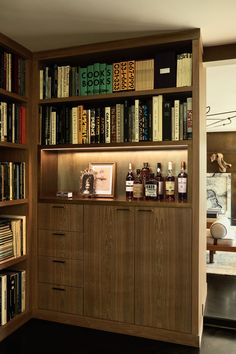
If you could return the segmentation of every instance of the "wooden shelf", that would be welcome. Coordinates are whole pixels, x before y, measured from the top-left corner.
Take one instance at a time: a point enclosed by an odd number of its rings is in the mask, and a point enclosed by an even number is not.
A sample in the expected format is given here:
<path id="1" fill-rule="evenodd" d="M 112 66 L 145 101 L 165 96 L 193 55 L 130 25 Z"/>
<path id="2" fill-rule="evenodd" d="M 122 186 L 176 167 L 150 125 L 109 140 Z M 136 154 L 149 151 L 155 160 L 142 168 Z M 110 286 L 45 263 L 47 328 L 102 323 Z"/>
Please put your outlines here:
<path id="1" fill-rule="evenodd" d="M 129 92 L 124 91 L 119 93 L 103 94 L 94 95 L 80 96 L 73 96 L 61 98 L 55 98 L 39 100 L 39 104 L 43 104 L 47 105 L 54 104 L 63 104 L 61 103 L 69 104 L 74 102 L 76 103 L 80 103 L 94 102 L 98 101 L 100 102 L 104 101 L 119 100 L 127 98 L 136 98 L 134 97 L 140 98 L 150 96 L 165 94 L 165 95 L 169 94 L 173 95 L 177 94 L 178 95 L 184 94 L 186 95 L 187 93 L 192 94 L 192 87 L 173 87 L 169 88 L 163 88 L 150 90 L 136 91 L 127 91 Z"/>
<path id="2" fill-rule="evenodd" d="M 0 207 L 11 206 L 17 205 L 26 204 L 28 203 L 28 199 L 19 199 L 15 200 L 10 200 L 4 201 L 0 201 Z"/>
<path id="3" fill-rule="evenodd" d="M 43 145 L 39 146 L 39 150 L 71 150 L 71 151 L 75 150 L 88 152 L 88 151 L 92 152 L 103 151 L 111 151 L 128 150 L 133 151 L 140 150 L 144 151 L 145 150 L 155 150 L 166 149 L 166 150 L 170 149 L 183 150 L 188 148 L 192 146 L 192 140 L 183 140 L 179 141 L 169 141 L 153 142 L 147 141 L 149 142 L 137 142 L 123 143 L 101 144 L 73 144 L 75 145 L 70 144 L 50 145 Z"/>
<path id="4" fill-rule="evenodd" d="M 13 257 L 2 261 L 0 261 L 0 270 L 2 270 L 15 265 L 24 261 L 28 258 L 25 254 L 24 256 L 17 257 Z"/>
<path id="5" fill-rule="evenodd" d="M 1 148 L 14 149 L 19 149 L 26 150 L 28 149 L 28 145 L 24 144 L 19 144 L 8 142 L 0 142 L 0 146 Z"/>
<path id="6" fill-rule="evenodd" d="M 28 102 L 28 98 L 24 96 L 21 96 L 15 93 L 8 91 L 4 89 L 0 88 L 0 95 L 7 99 L 12 99 L 10 100 L 18 101 L 20 103 L 26 103 Z"/>

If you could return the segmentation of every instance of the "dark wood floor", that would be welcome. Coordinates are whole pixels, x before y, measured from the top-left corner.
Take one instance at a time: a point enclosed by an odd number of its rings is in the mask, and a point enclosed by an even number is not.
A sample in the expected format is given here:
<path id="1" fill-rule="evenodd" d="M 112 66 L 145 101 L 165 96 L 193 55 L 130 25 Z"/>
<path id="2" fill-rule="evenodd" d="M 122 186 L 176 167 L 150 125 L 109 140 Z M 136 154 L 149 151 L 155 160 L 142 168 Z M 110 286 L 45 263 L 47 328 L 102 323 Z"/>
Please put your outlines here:
<path id="1" fill-rule="evenodd" d="M 202 345 L 200 349 L 128 336 L 87 329 L 32 319 L 12 335 L 0 343 L 0 354 L 88 354 L 236 354 L 236 331 L 228 328 L 222 328 L 205 325 L 203 334 Z M 236 319 L 232 314 L 236 314 L 236 277 L 231 278 L 227 278 L 219 276 L 208 276 L 208 294 L 205 321 L 209 323 L 215 319 L 215 325 L 219 319 L 227 323 L 227 317 L 230 313 L 230 323 L 235 323 Z"/>

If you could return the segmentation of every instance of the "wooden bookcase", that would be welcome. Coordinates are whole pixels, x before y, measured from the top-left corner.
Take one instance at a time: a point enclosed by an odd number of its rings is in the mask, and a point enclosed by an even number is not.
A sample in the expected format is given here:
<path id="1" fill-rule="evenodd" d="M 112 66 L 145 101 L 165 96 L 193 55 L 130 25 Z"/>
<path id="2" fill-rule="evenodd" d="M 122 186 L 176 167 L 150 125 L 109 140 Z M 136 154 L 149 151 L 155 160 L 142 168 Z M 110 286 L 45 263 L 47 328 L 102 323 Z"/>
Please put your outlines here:
<path id="1" fill-rule="evenodd" d="M 2 90 L 0 94 L 10 100 L 15 99 L 27 106 L 27 143 L 25 147 L 5 143 L 1 153 L 8 158 L 8 154 L 15 154 L 27 161 L 27 198 L 22 205 L 18 202 L 3 203 L 1 208 L 28 215 L 28 255 L 16 266 L 28 268 L 28 301 L 27 314 L 38 318 L 194 346 L 200 346 L 206 290 L 205 263 L 205 157 L 206 151 L 205 122 L 205 103 L 204 74 L 202 64 L 202 49 L 199 29 L 177 33 L 165 34 L 35 53 L 31 54 L 16 46 L 17 52 L 27 59 L 27 95 L 23 98 Z M 71 107 L 81 105 L 87 107 L 112 105 L 134 99 L 146 100 L 158 95 L 168 100 L 192 98 L 193 128 L 191 140 L 153 142 L 149 141 L 105 144 L 75 144 L 41 145 L 40 113 L 41 107 Z M 158 58 L 158 54 L 169 50 L 175 53 L 192 52 L 192 86 L 159 88 L 157 84 L 153 89 L 59 98 L 40 98 L 40 70 L 55 64 L 63 66 L 72 65 L 86 66 L 97 62 L 110 64 L 122 61 Z M 181 159 L 186 161 L 188 170 L 188 201 L 184 203 L 175 203 L 149 201 L 129 202 L 125 200 L 125 179 L 129 161 L 138 169 L 147 160 L 155 173 L 156 162 L 162 162 L 164 175 L 169 160 L 174 161 L 174 175 L 178 173 Z M 87 167 L 89 162 L 116 162 L 117 169 L 115 198 L 86 199 L 79 196 L 80 171 Z M 55 198 L 57 190 L 71 190 L 74 194 L 72 199 Z M 9 332 L 18 326 L 14 319 L 9 326 Z M 9 47 L 8 41 L 4 44 Z"/>
<path id="2" fill-rule="evenodd" d="M 164 99 L 185 99 L 192 96 L 193 127 L 192 140 L 151 142 L 96 144 L 76 144 L 40 145 L 40 127 L 38 133 L 38 267 L 35 260 L 35 269 L 39 275 L 35 279 L 34 316 L 39 318 L 162 340 L 196 346 L 200 346 L 206 293 L 205 264 L 205 169 L 206 141 L 204 123 L 205 106 L 204 75 L 202 64 L 202 49 L 199 30 L 181 32 L 117 41 L 57 50 L 34 53 L 34 82 L 38 83 L 34 90 L 34 109 L 36 122 L 39 107 L 54 107 L 83 105 L 86 107 L 115 104 L 127 100 L 138 99 L 143 100 L 158 95 L 163 95 Z M 140 91 L 127 91 L 96 95 L 44 98 L 40 100 L 40 70 L 53 64 L 86 66 L 98 62 L 112 63 L 129 60 L 144 60 L 158 57 L 158 53 L 169 50 L 178 53 L 192 51 L 192 86 L 158 88 L 158 84 L 152 89 Z M 188 171 L 188 203 L 149 202 L 151 201 L 126 202 L 124 183 L 129 161 L 136 167 L 142 167 L 143 162 L 148 161 L 154 171 L 157 162 L 161 162 L 166 167 L 169 160 L 174 160 L 176 176 L 181 159 L 187 161 Z M 89 162 L 117 162 L 116 198 L 112 199 L 84 199 L 79 196 L 80 171 L 87 167 Z M 57 190 L 68 190 L 74 192 L 72 200 L 55 198 Z M 76 236 L 80 242 L 77 253 L 64 251 L 73 248 Z M 79 284 L 73 280 L 74 269 L 72 263 L 77 267 L 80 278 Z M 49 267 L 51 275 L 45 278 L 43 272 L 44 267 Z M 67 267 L 71 267 L 69 277 Z M 48 235 L 46 243 L 44 234 Z"/>
<path id="3" fill-rule="evenodd" d="M 10 182 L 8 174 L 7 185 L 3 182 L 3 177 L 1 174 L 1 188 L 0 215 L 26 216 L 26 250 L 24 255 L 5 259 L 0 262 L 1 273 L 3 274 L 8 271 L 25 271 L 26 276 L 25 283 L 25 294 L 26 298 L 24 311 L 15 315 L 14 317 L 8 320 L 6 324 L 0 326 L 0 341 L 6 337 L 29 319 L 31 315 L 31 302 L 30 289 L 31 275 L 30 258 L 31 226 L 31 217 L 32 203 L 30 181 L 30 174 L 32 163 L 29 152 L 30 148 L 29 133 L 30 128 L 31 108 L 29 96 L 31 90 L 30 83 L 31 59 L 31 52 L 2 34 L 0 34 L 0 46 L 2 55 L 1 57 L 5 59 L 4 64 L 1 68 L 1 78 L 0 101 L 6 103 L 7 107 L 15 108 L 15 114 L 11 115 L 15 117 L 15 125 L 13 120 L 10 116 L 10 108 L 7 111 L 7 116 L 2 110 L 1 123 L 0 162 L 6 162 L 25 163 L 25 169 L 24 194 L 9 194 L 9 186 L 19 182 Z M 16 127 L 20 121 L 19 114 L 21 108 L 22 110 L 21 114 L 24 114 L 21 133 Z M 7 136 L 3 132 L 3 124 L 7 125 Z M 11 126 L 16 128 L 14 133 Z M 8 168 L 7 165 L 3 168 Z"/>

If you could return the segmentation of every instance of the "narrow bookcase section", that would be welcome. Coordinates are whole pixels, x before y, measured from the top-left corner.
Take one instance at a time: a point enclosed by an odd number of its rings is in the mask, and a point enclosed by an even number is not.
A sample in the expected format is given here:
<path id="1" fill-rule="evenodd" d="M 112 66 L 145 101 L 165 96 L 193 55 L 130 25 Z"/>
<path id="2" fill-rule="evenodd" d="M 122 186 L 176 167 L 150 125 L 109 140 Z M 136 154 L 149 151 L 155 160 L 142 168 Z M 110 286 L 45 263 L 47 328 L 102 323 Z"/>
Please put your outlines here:
<path id="1" fill-rule="evenodd" d="M 0 155 L 0 267 L 0 292 L 1 296 L 0 321 L 0 339 L 3 339 L 11 333 L 30 318 L 29 311 L 31 306 L 29 302 L 29 266 L 28 255 L 29 251 L 28 232 L 30 225 L 28 214 L 31 207 L 31 199 L 28 186 L 29 178 L 29 167 L 30 161 L 28 147 L 28 128 L 29 102 L 27 98 L 29 91 L 29 71 L 31 56 L 30 52 L 5 36 L 0 33 Z"/>
<path id="2" fill-rule="evenodd" d="M 195 346 L 199 346 L 201 341 L 206 285 L 204 266 L 205 258 L 205 135 L 204 126 L 205 102 L 201 92 L 204 92 L 204 74 L 202 66 L 202 49 L 199 30 L 180 32 L 34 53 L 34 77 L 38 84 L 34 91 L 34 112 L 38 112 L 38 178 L 38 257 L 35 261 L 38 277 L 34 277 L 37 294 L 35 303 L 36 317 L 100 329 Z M 89 166 L 100 166 L 113 170 L 112 191 L 101 183 L 98 198 L 94 197 L 93 173 L 89 172 Z M 133 198 L 132 186 L 138 179 L 143 180 L 150 182 L 144 196 Z M 126 180 L 128 171 L 135 177 L 130 179 L 128 186 L 130 193 L 126 193 Z M 171 188 L 161 184 L 168 174 Z M 96 179 L 104 180 L 104 169 Z M 67 192 L 72 192 L 72 197 L 63 199 Z M 159 190 L 157 198 L 153 192 L 158 185 Z M 177 190 L 177 184 L 181 182 L 181 190 Z M 140 178 L 135 175 L 140 169 Z"/>

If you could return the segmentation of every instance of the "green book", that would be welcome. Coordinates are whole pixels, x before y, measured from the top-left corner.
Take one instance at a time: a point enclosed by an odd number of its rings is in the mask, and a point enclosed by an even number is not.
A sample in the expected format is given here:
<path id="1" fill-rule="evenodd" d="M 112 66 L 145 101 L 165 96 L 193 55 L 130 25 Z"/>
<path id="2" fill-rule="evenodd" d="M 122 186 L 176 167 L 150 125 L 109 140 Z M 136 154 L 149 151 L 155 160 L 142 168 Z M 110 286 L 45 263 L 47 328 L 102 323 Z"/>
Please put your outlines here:
<path id="1" fill-rule="evenodd" d="M 80 95 L 86 95 L 88 94 L 87 89 L 87 67 L 80 67 L 80 71 L 79 72 L 80 78 L 79 83 L 80 81 Z"/>
<path id="2" fill-rule="evenodd" d="M 100 63 L 100 80 L 99 93 L 101 94 L 105 94 L 106 92 L 106 68 L 107 64 L 105 63 Z"/>
<path id="3" fill-rule="evenodd" d="M 95 63 L 94 65 L 93 63 L 93 94 L 99 94 L 100 90 L 99 88 L 100 86 L 100 65 L 99 63 Z"/>
<path id="4" fill-rule="evenodd" d="M 87 68 L 87 94 L 89 95 L 93 95 L 93 90 L 94 86 L 93 81 L 94 70 L 93 65 L 88 65 Z"/>
<path id="5" fill-rule="evenodd" d="M 106 93 L 112 93 L 112 64 L 107 64 L 106 67 Z"/>

